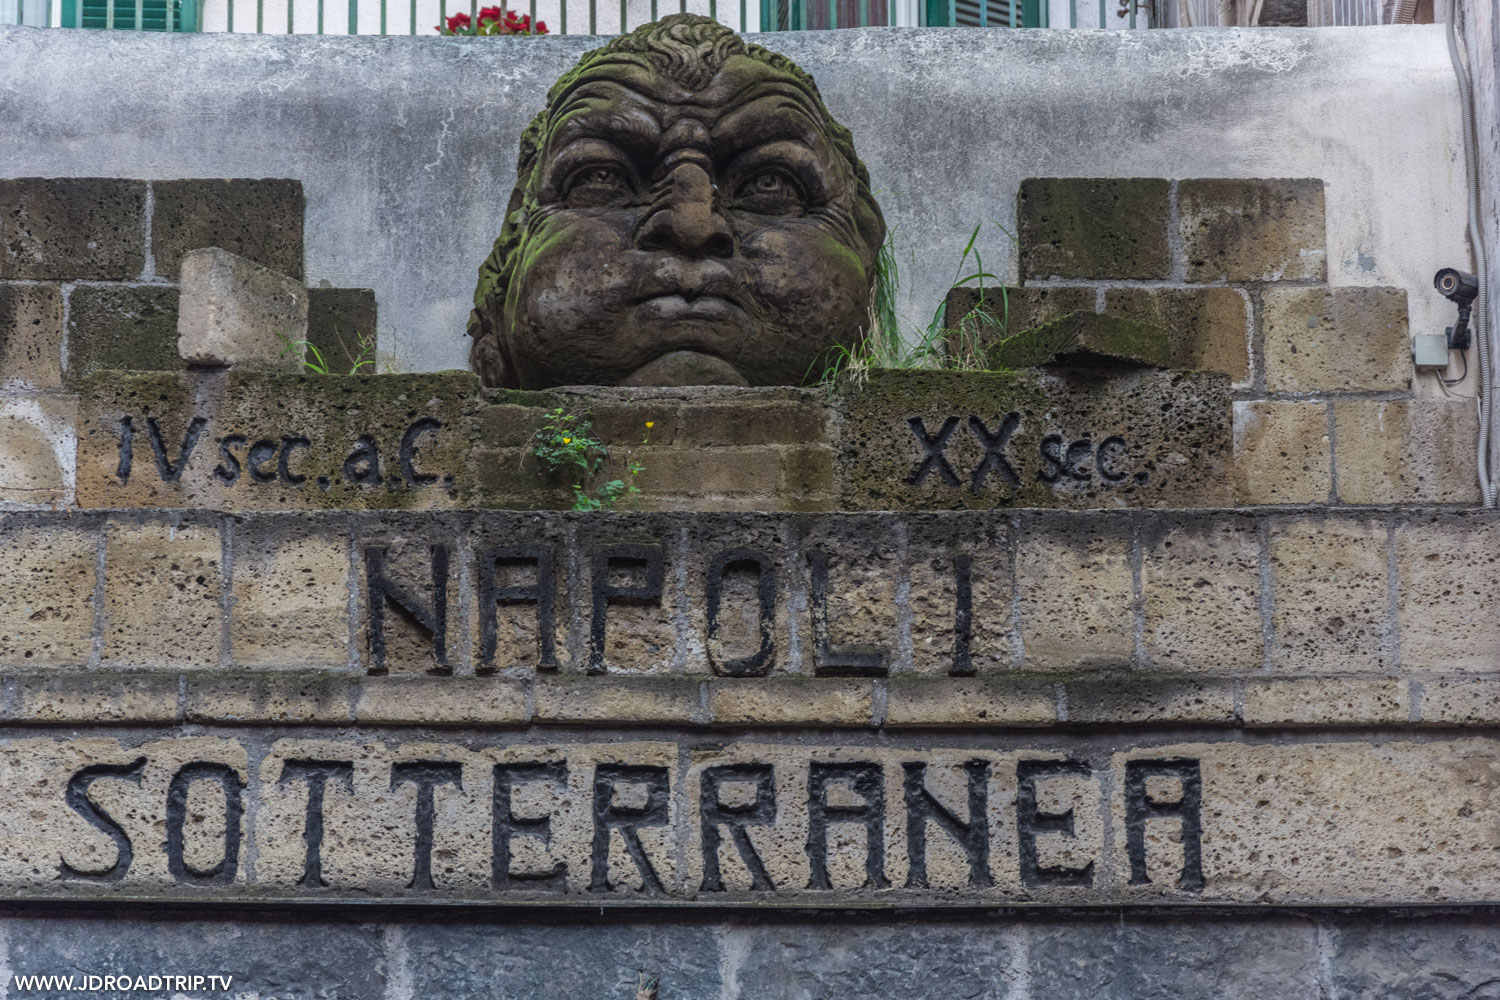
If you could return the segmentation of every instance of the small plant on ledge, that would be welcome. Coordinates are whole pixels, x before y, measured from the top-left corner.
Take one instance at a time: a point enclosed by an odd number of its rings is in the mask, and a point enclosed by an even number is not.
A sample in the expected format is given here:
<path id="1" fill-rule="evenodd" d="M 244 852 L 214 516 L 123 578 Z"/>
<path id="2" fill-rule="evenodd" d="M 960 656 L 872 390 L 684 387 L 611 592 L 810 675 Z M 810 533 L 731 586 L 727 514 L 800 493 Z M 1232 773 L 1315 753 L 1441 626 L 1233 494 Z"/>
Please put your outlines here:
<path id="1" fill-rule="evenodd" d="M 637 497 L 641 492 L 634 480 L 645 470 L 641 462 L 631 459 L 625 467 L 630 479 L 610 479 L 593 491 L 585 485 L 595 478 L 608 454 L 608 449 L 594 434 L 591 421 L 586 414 L 570 413 L 559 407 L 548 412 L 546 421 L 534 436 L 531 453 L 542 461 L 552 473 L 571 469 L 574 511 L 613 510 L 622 497 Z M 642 445 L 648 444 L 654 421 L 646 421 Z"/>
<path id="2" fill-rule="evenodd" d="M 545 22 L 537 21 L 533 23 L 529 15 L 516 13 L 497 6 L 480 8 L 473 17 L 468 13 L 460 12 L 446 18 L 445 22 L 434 29 L 444 36 L 507 35 L 531 36 L 549 34 Z"/>

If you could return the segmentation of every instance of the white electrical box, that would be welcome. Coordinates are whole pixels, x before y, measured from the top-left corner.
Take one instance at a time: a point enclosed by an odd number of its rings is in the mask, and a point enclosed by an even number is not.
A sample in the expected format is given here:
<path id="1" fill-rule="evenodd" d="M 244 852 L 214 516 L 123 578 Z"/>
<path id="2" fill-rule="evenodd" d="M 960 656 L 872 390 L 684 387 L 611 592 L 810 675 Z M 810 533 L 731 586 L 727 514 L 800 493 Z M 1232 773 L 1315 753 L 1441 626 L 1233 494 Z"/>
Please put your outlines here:
<path id="1" fill-rule="evenodd" d="M 1418 368 L 1433 368 L 1446 369 L 1449 362 L 1449 350 L 1446 336 L 1439 334 L 1419 334 L 1413 338 L 1412 351 L 1414 364 Z"/>

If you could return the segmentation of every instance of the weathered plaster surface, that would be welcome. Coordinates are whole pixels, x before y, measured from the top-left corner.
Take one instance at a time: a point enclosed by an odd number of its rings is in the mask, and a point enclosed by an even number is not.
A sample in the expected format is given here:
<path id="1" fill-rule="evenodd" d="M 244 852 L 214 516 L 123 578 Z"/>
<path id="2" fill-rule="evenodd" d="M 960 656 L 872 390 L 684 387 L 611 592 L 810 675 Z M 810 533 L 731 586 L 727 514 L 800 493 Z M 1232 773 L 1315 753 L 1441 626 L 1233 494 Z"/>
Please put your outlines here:
<path id="1" fill-rule="evenodd" d="M 1013 272 L 1014 199 L 1020 180 L 1028 176 L 1323 177 L 1326 183 L 1330 283 L 1403 286 L 1410 292 L 1413 332 L 1440 330 L 1450 309 L 1431 292 L 1430 274 L 1463 254 L 1463 173 L 1456 94 L 1441 26 L 1414 27 L 1126 32 L 874 29 L 761 36 L 813 72 L 832 111 L 852 129 L 899 245 L 907 307 L 913 316 L 928 316 L 952 277 L 970 230 L 983 222 L 980 246 L 991 269 Z M 384 343 L 408 371 L 463 367 L 467 348 L 463 328 L 479 263 L 499 229 L 513 177 L 517 135 L 540 106 L 546 86 L 598 40 L 578 36 L 534 39 L 164 36 L 0 28 L 0 131 L 24 140 L 0 145 L 0 176 L 289 177 L 303 180 L 307 194 L 307 277 L 375 289 L 380 301 Z"/>

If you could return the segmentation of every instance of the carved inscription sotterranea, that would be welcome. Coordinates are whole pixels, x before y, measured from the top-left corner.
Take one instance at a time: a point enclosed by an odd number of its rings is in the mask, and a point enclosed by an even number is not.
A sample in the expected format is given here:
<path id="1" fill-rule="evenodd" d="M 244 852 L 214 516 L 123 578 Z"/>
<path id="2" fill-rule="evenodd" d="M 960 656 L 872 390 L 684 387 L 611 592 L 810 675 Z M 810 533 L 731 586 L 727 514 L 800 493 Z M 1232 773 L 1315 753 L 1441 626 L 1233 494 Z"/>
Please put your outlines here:
<path id="1" fill-rule="evenodd" d="M 0 883 L 14 896 L 66 896 L 76 892 L 323 900 L 357 896 L 605 903 L 644 899 L 810 903 L 841 900 L 894 903 L 1040 901 L 1074 905 L 1181 902 L 1487 901 L 1497 873 L 1494 741 L 1475 739 L 1380 745 L 1359 741 L 1256 746 L 1227 742 L 1113 748 L 1077 741 L 1068 746 L 799 745 L 750 741 L 713 746 L 697 739 L 559 743 L 234 736 L 147 740 L 13 738 L 0 753 L 0 768 L 16 800 L 0 822 Z"/>

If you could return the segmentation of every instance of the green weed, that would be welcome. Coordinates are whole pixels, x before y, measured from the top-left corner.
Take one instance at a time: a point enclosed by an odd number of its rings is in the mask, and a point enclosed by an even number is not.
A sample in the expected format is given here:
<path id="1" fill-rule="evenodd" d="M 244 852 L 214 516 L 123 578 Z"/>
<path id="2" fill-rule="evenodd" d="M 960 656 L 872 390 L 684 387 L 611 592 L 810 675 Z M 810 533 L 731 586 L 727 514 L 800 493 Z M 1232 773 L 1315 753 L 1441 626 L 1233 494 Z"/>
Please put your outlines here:
<path id="1" fill-rule="evenodd" d="M 534 434 L 531 454 L 541 460 L 552 473 L 569 469 L 574 500 L 573 511 L 613 510 L 622 499 L 637 497 L 641 491 L 634 483 L 644 469 L 644 464 L 632 458 L 627 462 L 626 471 L 629 478 L 608 480 L 592 490 L 587 484 L 596 478 L 609 451 L 594 433 L 591 421 L 586 414 L 572 413 L 559 407 L 548 412 L 546 421 Z M 646 421 L 642 445 L 648 445 L 654 421 Z"/>

